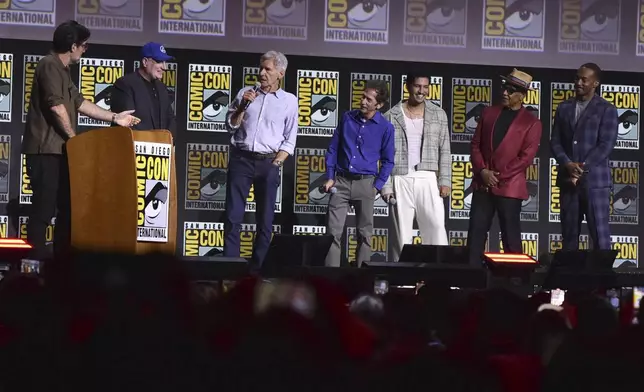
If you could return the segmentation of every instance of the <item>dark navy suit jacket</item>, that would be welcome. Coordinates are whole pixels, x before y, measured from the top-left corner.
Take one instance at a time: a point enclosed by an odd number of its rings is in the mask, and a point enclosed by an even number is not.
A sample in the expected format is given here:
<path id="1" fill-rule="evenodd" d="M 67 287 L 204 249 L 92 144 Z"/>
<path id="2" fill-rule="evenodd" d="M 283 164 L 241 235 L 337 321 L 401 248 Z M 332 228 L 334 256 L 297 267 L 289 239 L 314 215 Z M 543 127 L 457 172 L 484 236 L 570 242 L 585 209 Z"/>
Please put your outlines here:
<path id="1" fill-rule="evenodd" d="M 584 163 L 585 180 L 589 188 L 612 188 L 612 182 L 609 164 L 609 156 L 615 146 L 618 134 L 618 116 L 616 107 L 599 96 L 594 96 L 575 125 L 576 100 L 572 98 L 561 103 L 557 108 L 552 129 L 550 145 L 552 153 L 559 165 L 557 180 L 557 186 L 561 187 L 570 181 L 570 175 L 563 165 L 570 162 Z"/>

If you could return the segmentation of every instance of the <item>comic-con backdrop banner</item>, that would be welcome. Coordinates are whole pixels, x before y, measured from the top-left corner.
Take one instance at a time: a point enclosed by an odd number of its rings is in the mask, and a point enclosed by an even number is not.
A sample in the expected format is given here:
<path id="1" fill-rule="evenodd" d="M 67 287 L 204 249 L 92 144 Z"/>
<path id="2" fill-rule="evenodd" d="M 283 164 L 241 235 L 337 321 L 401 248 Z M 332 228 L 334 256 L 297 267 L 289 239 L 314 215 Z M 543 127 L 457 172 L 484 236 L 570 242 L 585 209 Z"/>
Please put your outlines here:
<path id="1" fill-rule="evenodd" d="M 431 80 L 426 102 L 444 108 L 449 122 L 451 141 L 451 192 L 445 200 L 446 228 L 451 246 L 466 246 L 472 195 L 472 166 L 470 160 L 470 142 L 483 108 L 496 102 L 500 94 L 500 75 L 509 73 L 513 67 L 417 63 L 290 56 L 283 88 L 298 97 L 298 136 L 295 150 L 282 169 L 276 197 L 273 233 L 304 235 L 324 235 L 329 194 L 319 193 L 319 187 L 325 180 L 325 154 L 331 137 L 344 111 L 357 107 L 366 83 L 371 80 L 385 81 L 390 89 L 390 102 L 382 108 L 383 114 L 409 95 L 404 83 L 406 72 L 424 73 Z M 191 51 L 178 49 L 171 52 L 177 59 L 168 66 L 164 79 L 174 100 L 178 129 L 174 152 L 165 146 L 137 145 L 138 179 L 140 183 L 139 241 L 167 241 L 167 205 L 169 162 L 173 155 L 176 163 L 178 202 L 178 254 L 188 256 L 206 256 L 222 254 L 230 136 L 225 127 L 225 113 L 241 87 L 254 85 L 257 80 L 260 53 L 248 54 Z M 0 56 L 0 236 L 24 237 L 32 195 L 31 183 L 20 148 L 36 64 L 49 48 L 47 43 L 3 40 Z M 524 252 L 533 257 L 561 249 L 560 192 L 555 183 L 558 167 L 548 151 L 552 119 L 559 104 L 573 95 L 573 79 L 578 65 L 569 69 L 521 68 L 533 75 L 532 89 L 525 99 L 525 107 L 542 121 L 544 129 L 539 152 L 526 171 L 529 198 L 521 204 L 522 242 Z M 616 106 L 619 118 L 618 140 L 610 160 L 613 189 L 610 202 L 611 243 L 620 252 L 614 267 L 639 265 L 639 239 L 644 233 L 640 225 L 640 127 L 641 85 L 636 74 L 605 72 L 598 94 Z M 119 77 L 134 70 L 138 63 L 138 48 L 92 45 L 80 63 L 72 67 L 72 75 L 83 97 L 109 110 L 112 86 Z M 389 206 L 377 196 L 374 205 L 374 232 L 371 241 L 374 260 L 390 260 L 391 246 L 397 243 Z M 242 256 L 251 255 L 256 231 L 255 219 L 256 203 L 252 187 L 246 201 L 246 215 L 241 234 Z M 347 229 L 342 238 L 343 260 L 347 262 L 356 259 L 357 245 L 354 208 L 350 208 L 347 219 Z M 339 23 L 326 30 L 335 39 L 369 37 L 375 40 L 392 39 L 374 26 L 368 35 L 354 34 L 350 23 L 343 27 Z M 507 45 L 516 29 L 499 34 L 493 28 L 485 41 L 489 46 Z M 488 232 L 487 250 L 503 251 L 497 223 Z M 80 132 L 90 131 L 108 125 L 79 115 Z M 533 36 L 527 36 L 520 46 L 536 48 L 544 43 Z M 590 248 L 590 240 L 584 227 L 580 240 L 580 249 Z M 47 230 L 48 242 L 53 238 L 56 223 L 53 219 Z M 414 233 L 413 243 L 422 243 L 422 232 Z M 243 30 L 258 35 L 266 31 L 259 28 Z M 453 31 L 450 41 L 458 44 L 457 34 Z M 507 18 L 506 23 L 518 23 L 520 18 Z M 566 48 L 572 50 L 577 47 L 566 41 Z"/>
<path id="2" fill-rule="evenodd" d="M 182 0 L 5 0 L 0 3 L 0 38 L 35 40 L 49 39 L 56 25 L 66 20 L 74 19 L 92 29 L 92 43 L 140 46 L 149 41 L 162 42 L 166 47 L 199 50 L 262 52 L 267 46 L 283 48 L 284 53 L 325 57 L 440 62 L 466 64 L 573 68 L 580 59 L 601 57 L 606 70 L 639 72 L 644 65 L 644 0 Z"/>

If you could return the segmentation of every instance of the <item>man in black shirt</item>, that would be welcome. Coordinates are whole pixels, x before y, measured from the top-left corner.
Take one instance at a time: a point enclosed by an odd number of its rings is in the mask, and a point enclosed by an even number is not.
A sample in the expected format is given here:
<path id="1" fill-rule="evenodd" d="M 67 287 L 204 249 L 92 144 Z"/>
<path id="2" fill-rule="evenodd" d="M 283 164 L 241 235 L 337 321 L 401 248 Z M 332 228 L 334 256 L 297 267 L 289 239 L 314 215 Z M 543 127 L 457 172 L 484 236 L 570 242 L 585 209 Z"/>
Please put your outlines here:
<path id="1" fill-rule="evenodd" d="M 528 198 L 526 175 L 526 169 L 532 162 L 538 150 L 542 131 L 541 121 L 522 105 L 533 78 L 528 74 L 515 69 L 510 75 L 502 77 L 503 97 L 502 104 L 484 108 L 471 145 L 471 157 L 473 176 L 472 186 L 474 190 L 471 205 L 468 236 L 470 263 L 479 265 L 485 246 L 486 234 L 490 228 L 495 212 L 498 212 L 504 251 L 508 253 L 522 253 L 520 218 L 522 201 Z"/>
<path id="2" fill-rule="evenodd" d="M 139 130 L 167 129 L 176 137 L 175 129 L 176 121 L 171 98 L 167 88 L 161 80 L 167 67 L 166 61 L 173 60 L 173 57 L 167 54 L 165 49 L 161 44 L 150 42 L 142 46 L 140 68 L 134 72 L 126 75 L 116 81 L 113 87 L 111 99 L 111 110 L 135 110 L 135 115 L 142 121 L 131 129 Z"/>

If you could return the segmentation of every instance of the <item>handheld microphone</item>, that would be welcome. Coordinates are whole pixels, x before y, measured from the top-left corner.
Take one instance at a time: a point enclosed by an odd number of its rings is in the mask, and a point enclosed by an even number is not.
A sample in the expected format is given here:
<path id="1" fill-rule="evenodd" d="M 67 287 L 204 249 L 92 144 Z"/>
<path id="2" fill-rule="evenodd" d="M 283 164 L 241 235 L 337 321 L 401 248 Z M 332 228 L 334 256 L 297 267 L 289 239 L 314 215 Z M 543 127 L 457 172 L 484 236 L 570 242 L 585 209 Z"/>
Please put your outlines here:
<path id="1" fill-rule="evenodd" d="M 335 187 L 331 187 L 327 193 L 323 185 L 318 188 L 321 193 L 326 193 L 335 194 L 337 192 L 337 188 Z"/>
<path id="2" fill-rule="evenodd" d="M 261 83 L 260 82 L 256 82 L 254 87 L 253 90 L 256 94 L 258 93 L 261 87 Z M 246 110 L 252 102 L 253 101 L 249 101 L 245 100 L 244 102 L 243 100 L 242 106 L 243 110 Z"/>

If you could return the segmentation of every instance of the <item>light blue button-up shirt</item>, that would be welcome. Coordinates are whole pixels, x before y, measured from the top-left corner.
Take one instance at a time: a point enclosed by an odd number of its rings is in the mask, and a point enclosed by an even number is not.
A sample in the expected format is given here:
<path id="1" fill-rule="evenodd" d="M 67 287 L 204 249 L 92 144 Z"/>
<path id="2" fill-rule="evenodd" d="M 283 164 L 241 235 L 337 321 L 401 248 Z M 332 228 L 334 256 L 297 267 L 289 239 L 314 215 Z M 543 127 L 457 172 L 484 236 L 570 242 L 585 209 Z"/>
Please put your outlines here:
<path id="1" fill-rule="evenodd" d="M 238 127 L 234 127 L 231 123 L 232 114 L 236 111 L 240 104 L 244 93 L 254 87 L 247 87 L 240 90 L 229 108 L 227 115 L 227 123 L 229 131 L 232 135 L 231 144 L 240 149 L 264 154 L 275 153 L 281 150 L 293 156 L 295 147 L 297 134 L 297 117 L 298 109 L 296 96 L 281 89 L 271 93 L 259 92 L 257 97 L 249 106 L 244 113 L 242 122 Z"/>

